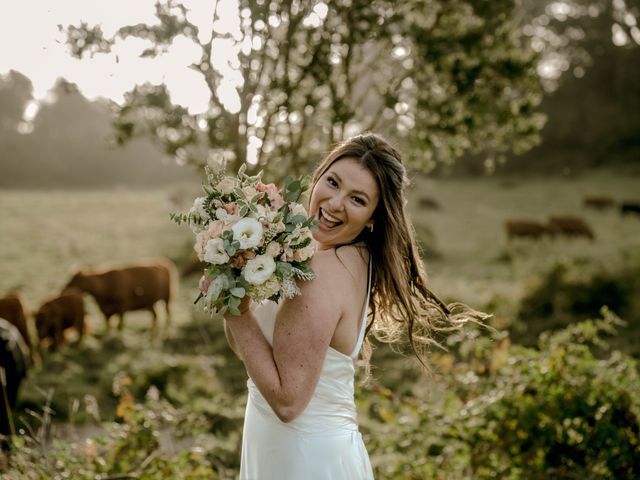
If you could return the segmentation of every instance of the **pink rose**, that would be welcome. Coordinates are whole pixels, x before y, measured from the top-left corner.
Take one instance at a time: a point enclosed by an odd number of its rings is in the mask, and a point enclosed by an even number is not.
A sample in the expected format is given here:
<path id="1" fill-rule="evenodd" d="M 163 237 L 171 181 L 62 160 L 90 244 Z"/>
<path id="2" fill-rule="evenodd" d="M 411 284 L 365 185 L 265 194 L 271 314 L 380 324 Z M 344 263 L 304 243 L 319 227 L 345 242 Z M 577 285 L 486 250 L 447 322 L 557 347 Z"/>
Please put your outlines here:
<path id="1" fill-rule="evenodd" d="M 237 213 L 238 209 L 237 203 L 235 202 L 230 202 L 232 203 L 225 204 L 222 206 L 226 212 L 232 215 L 236 213 Z"/>
<path id="2" fill-rule="evenodd" d="M 222 233 L 224 229 L 225 223 L 221 220 L 216 220 L 212 222 L 211 222 L 208 228 L 207 233 L 209 238 L 208 239 L 219 237 Z M 205 243 L 206 245 L 206 240 Z"/>

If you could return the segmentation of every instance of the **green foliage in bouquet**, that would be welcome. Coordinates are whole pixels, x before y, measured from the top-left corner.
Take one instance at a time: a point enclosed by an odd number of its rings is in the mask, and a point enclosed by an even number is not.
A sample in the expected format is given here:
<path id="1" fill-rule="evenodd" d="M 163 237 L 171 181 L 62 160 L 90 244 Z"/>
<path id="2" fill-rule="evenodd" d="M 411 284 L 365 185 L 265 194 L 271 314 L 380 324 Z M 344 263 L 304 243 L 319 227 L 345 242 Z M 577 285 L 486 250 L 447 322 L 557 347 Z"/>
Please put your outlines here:
<path id="1" fill-rule="evenodd" d="M 207 169 L 207 182 L 203 185 L 204 197 L 195 198 L 193 208 L 187 213 L 170 214 L 172 219 L 179 224 L 187 223 L 196 236 L 195 249 L 199 259 L 207 263 L 200 285 L 200 295 L 196 298 L 195 304 L 204 299 L 204 307 L 212 314 L 224 314 L 228 311 L 235 315 L 240 315 L 239 305 L 246 295 L 257 301 L 270 300 L 278 302 L 282 297 L 289 298 L 300 292 L 295 280 L 309 280 L 315 276 L 309 264 L 315 250 L 311 233 L 318 221 L 309 217 L 303 205 L 299 203 L 303 193 L 309 189 L 312 180 L 308 176 L 298 179 L 287 177 L 283 189 L 279 190 L 274 184 L 263 184 L 261 172 L 252 176 L 247 175 L 243 164 L 236 177 L 225 176 L 223 172 L 212 172 Z"/>

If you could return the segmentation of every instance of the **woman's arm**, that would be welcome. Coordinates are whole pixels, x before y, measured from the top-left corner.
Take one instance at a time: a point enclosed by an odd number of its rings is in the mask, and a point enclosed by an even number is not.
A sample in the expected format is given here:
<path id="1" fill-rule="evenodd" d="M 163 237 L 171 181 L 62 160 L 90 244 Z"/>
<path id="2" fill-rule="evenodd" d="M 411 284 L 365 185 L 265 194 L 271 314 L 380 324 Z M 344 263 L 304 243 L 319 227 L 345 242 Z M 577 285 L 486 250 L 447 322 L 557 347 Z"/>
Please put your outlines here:
<path id="1" fill-rule="evenodd" d="M 235 340 L 227 323 L 227 319 L 224 319 L 224 332 L 231 350 L 242 360 L 242 358 L 238 350 L 236 345 Z"/>
<path id="2" fill-rule="evenodd" d="M 274 332 L 273 347 L 269 344 L 262 333 L 252 312 L 248 309 L 238 317 L 226 315 L 226 323 L 234 340 L 237 351 L 253 381 L 279 418 L 285 422 L 291 421 L 302 412 L 310 400 L 320 375 L 326 353 L 337 324 L 342 314 L 344 294 L 351 289 L 348 272 L 332 250 L 318 252 L 312 260 L 311 265 L 317 275 L 315 279 L 300 283 L 301 294 L 291 299 L 284 300 L 277 315 Z"/>

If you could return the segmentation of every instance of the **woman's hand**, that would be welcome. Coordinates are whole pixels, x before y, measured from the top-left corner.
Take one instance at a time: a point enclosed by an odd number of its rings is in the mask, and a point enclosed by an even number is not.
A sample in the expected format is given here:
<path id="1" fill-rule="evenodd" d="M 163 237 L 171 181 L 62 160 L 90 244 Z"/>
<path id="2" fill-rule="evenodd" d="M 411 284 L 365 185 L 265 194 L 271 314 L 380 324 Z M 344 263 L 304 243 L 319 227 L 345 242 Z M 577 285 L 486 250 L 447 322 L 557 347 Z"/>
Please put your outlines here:
<path id="1" fill-rule="evenodd" d="M 250 311 L 253 303 L 252 299 L 246 294 L 241 300 L 239 306 L 238 304 L 238 309 L 241 315 L 235 315 L 228 310 L 224 315 L 225 319 L 229 321 L 232 321 L 243 316 L 245 314 Z"/>

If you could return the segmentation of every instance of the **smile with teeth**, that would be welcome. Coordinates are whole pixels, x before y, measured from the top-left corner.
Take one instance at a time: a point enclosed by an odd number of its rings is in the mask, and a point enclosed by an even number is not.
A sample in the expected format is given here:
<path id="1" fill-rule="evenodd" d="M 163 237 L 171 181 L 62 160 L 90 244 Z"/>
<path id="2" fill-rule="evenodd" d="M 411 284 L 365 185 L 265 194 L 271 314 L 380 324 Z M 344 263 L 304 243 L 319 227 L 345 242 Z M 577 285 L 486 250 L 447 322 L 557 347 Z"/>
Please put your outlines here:
<path id="1" fill-rule="evenodd" d="M 341 220 L 329 214 L 321 208 L 319 210 L 319 220 L 327 226 L 327 227 L 332 228 L 337 226 L 343 223 Z"/>

